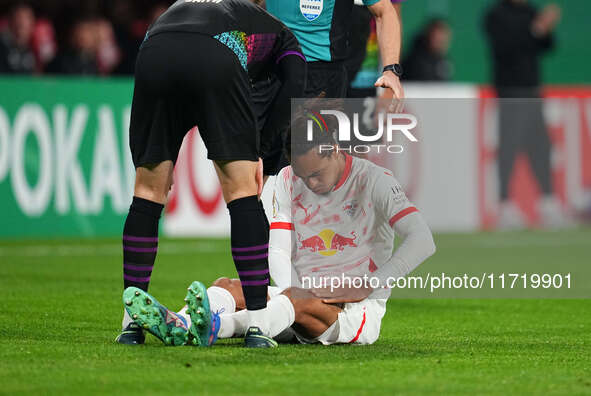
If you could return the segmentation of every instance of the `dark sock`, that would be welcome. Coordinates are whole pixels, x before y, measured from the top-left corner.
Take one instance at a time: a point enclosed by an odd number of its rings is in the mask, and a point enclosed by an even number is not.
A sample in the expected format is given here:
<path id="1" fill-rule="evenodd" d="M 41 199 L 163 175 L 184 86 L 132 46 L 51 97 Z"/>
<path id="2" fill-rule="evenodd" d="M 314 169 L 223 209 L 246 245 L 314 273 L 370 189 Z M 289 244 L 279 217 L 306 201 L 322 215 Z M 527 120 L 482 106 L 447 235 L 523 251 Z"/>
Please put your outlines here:
<path id="1" fill-rule="evenodd" d="M 256 195 L 235 200 L 228 204 L 231 221 L 231 243 L 233 259 L 240 279 L 248 310 L 258 310 L 266 307 L 267 301 L 267 289 L 269 282 L 268 251 L 269 231 L 268 222 L 262 204 Z"/>
<path id="2" fill-rule="evenodd" d="M 133 286 L 141 289 L 147 291 L 158 248 L 158 227 L 159 221 L 164 205 L 133 196 L 133 200 L 125 224 L 123 232 L 123 271 L 124 289 Z"/>

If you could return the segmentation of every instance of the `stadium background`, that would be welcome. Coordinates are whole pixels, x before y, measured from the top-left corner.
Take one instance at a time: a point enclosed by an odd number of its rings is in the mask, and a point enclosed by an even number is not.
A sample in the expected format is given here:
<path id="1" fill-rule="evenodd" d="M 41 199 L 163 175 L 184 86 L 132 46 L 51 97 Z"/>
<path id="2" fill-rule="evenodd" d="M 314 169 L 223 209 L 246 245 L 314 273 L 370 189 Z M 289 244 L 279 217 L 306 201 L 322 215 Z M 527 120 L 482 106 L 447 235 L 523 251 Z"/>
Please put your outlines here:
<path id="1" fill-rule="evenodd" d="M 0 394 L 117 394 L 137 391 L 147 395 L 177 392 L 205 394 L 379 394 L 590 394 L 591 384 L 590 299 L 503 298 L 536 296 L 517 289 L 513 295 L 502 289 L 461 293 L 454 289 L 419 299 L 390 299 L 378 343 L 363 347 L 282 346 L 270 351 L 246 351 L 238 340 L 222 341 L 211 349 L 165 348 L 152 336 L 143 347 L 131 349 L 113 343 L 121 321 L 121 229 L 129 205 L 134 176 L 126 143 L 133 78 L 113 73 L 102 77 L 0 76 L 0 344 Z M 436 231 L 437 254 L 412 275 L 492 271 L 565 273 L 571 270 L 577 293 L 564 289 L 552 294 L 537 290 L 543 297 L 590 297 L 589 266 L 591 231 L 587 228 L 551 231 L 487 232 L 496 226 L 495 131 L 486 121 L 495 112 L 487 85 L 489 73 L 488 54 L 481 27 L 482 13 L 493 0 L 407 0 L 403 7 L 405 49 L 425 21 L 432 16 L 446 16 L 455 34 L 449 56 L 455 66 L 452 84 L 405 84 L 409 97 L 464 97 L 449 119 L 463 120 L 455 135 L 434 143 L 452 144 L 453 156 L 426 142 L 420 157 L 423 189 L 417 187 L 408 173 L 397 174 Z M 180 309 L 186 285 L 196 278 L 208 284 L 220 276 L 235 274 L 227 238 L 171 238 L 175 235 L 221 236 L 227 233 L 227 215 L 210 166 L 206 161 L 197 138 L 185 142 L 175 193 L 169 205 L 150 290 L 163 304 Z M 561 1 L 563 20 L 557 29 L 558 48 L 544 59 L 548 120 L 556 152 L 553 172 L 561 202 L 572 210 L 586 209 L 586 190 L 591 189 L 591 52 L 589 48 L 591 3 L 586 0 Z M 58 40 L 66 40 L 69 21 L 91 12 L 117 17 L 119 0 L 40 0 L 31 2 L 55 24 Z M 514 173 L 515 196 L 534 227 L 537 223 L 534 201 L 536 186 L 527 167 L 521 160 Z M 131 19 L 141 40 L 154 1 L 134 0 L 135 10 Z M 0 1 L 0 29 L 10 2 Z"/>
<path id="2" fill-rule="evenodd" d="M 99 77 L 51 76 L 17 77 L 0 75 L 0 197 L 7 210 L 2 221 L 12 226 L 0 228 L 0 236 L 8 238 L 54 236 L 114 236 L 118 234 L 131 197 L 133 173 L 127 149 L 126 133 L 133 83 L 131 76 L 112 75 Z M 472 98 L 471 109 L 458 136 L 450 135 L 446 143 L 454 145 L 420 157 L 421 168 L 431 170 L 419 181 L 422 185 L 411 198 L 421 206 L 436 231 L 470 231 L 495 228 L 495 195 L 493 168 L 495 147 L 483 146 L 491 139 L 483 139 L 483 134 L 494 135 L 494 131 L 483 132 L 481 126 L 487 113 L 481 106 L 491 106 L 486 83 L 489 78 L 489 58 L 481 25 L 484 12 L 491 2 L 415 0 L 403 7 L 405 49 L 427 18 L 443 15 L 449 22 L 454 35 L 448 58 L 454 63 L 453 83 L 435 85 L 416 83 L 406 85 L 409 97 L 456 97 Z M 550 126 L 559 160 L 554 162 L 554 176 L 564 205 L 572 211 L 585 211 L 591 187 L 589 113 L 588 99 L 591 95 L 586 85 L 591 83 L 588 67 L 591 55 L 586 46 L 591 27 L 586 23 L 585 10 L 591 11 L 591 6 L 585 0 L 571 0 L 563 11 L 563 20 L 558 29 L 558 48 L 544 59 L 544 79 L 548 84 L 548 94 L 556 99 L 548 103 L 548 113 L 556 114 Z M 200 139 L 193 138 L 193 133 L 188 137 L 177 171 L 177 182 L 163 223 L 166 235 L 227 236 L 228 220 L 211 165 L 205 161 Z M 39 17 L 54 17 L 58 39 L 67 29 L 69 19 L 61 14 L 66 10 L 76 11 L 83 15 L 106 15 L 119 10 L 114 2 L 61 2 L 61 8 L 50 2 L 35 2 Z M 529 224 L 535 225 L 540 221 L 531 200 L 538 193 L 526 165 L 518 164 L 515 171 L 518 181 L 518 195 Z M 456 166 L 474 173 L 469 184 L 451 179 L 446 187 L 437 183 L 446 177 L 438 163 L 444 163 L 450 150 L 464 160 Z M 135 7 L 135 18 L 130 18 L 131 29 L 137 37 L 142 37 L 150 13 L 159 3 L 132 3 Z M 436 192 L 444 190 L 454 192 L 442 201 Z M 576 180 L 566 183 L 565 177 L 576 173 Z M 403 183 L 413 175 L 398 174 Z M 569 121 L 571 115 L 581 122 L 576 125 Z"/>
<path id="3" fill-rule="evenodd" d="M 450 57 L 454 62 L 456 70 L 453 76 L 454 81 L 477 83 L 481 84 L 489 82 L 489 70 L 488 53 L 481 25 L 484 12 L 495 0 L 470 1 L 464 0 L 412 0 L 412 7 L 410 3 L 402 9 L 403 15 L 405 49 L 408 47 L 414 35 L 429 17 L 444 17 L 449 21 L 454 33 L 454 38 L 450 52 Z M 588 72 L 588 66 L 591 61 L 591 54 L 587 46 L 587 39 L 591 33 L 591 28 L 588 23 L 588 16 L 591 12 L 591 4 L 584 0 L 558 1 L 562 8 L 562 20 L 556 32 L 559 44 L 553 52 L 544 58 L 544 81 L 551 84 L 591 84 L 591 76 Z M 30 3 L 36 6 L 36 10 L 41 12 L 40 16 L 52 18 L 53 23 L 65 25 L 57 31 L 61 39 L 67 34 L 66 25 L 80 15 L 109 15 L 111 20 L 116 22 L 119 11 L 116 0 L 94 0 L 82 2 L 68 1 L 37 0 Z M 134 29 L 140 30 L 147 27 L 146 21 L 153 6 L 172 4 L 172 1 L 163 1 L 155 0 L 145 1 L 134 0 L 119 3 L 130 3 L 134 5 L 133 11 Z M 0 3 L 0 27 L 2 18 L 14 2 L 7 1 Z M 533 4 L 540 6 L 553 2 L 549 0 L 531 0 Z M 141 37 L 142 32 L 136 32 Z"/>

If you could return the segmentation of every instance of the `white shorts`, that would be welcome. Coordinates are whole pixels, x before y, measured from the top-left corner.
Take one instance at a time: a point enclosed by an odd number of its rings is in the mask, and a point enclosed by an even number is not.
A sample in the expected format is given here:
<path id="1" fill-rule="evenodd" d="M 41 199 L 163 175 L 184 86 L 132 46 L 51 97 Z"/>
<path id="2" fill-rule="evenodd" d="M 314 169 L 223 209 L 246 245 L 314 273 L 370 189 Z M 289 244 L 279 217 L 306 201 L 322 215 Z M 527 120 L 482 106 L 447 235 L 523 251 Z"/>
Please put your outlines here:
<path id="1" fill-rule="evenodd" d="M 386 311 L 386 299 L 367 299 L 357 303 L 345 303 L 343 311 L 338 314 L 338 318 L 321 336 L 311 339 L 307 338 L 294 331 L 296 337 L 300 343 L 308 344 L 319 343 L 326 345 L 352 343 L 350 344 L 366 345 L 373 344 L 379 337 L 381 325 L 381 321 Z M 269 296 L 272 297 L 281 293 L 282 289 L 270 286 L 268 289 Z"/>

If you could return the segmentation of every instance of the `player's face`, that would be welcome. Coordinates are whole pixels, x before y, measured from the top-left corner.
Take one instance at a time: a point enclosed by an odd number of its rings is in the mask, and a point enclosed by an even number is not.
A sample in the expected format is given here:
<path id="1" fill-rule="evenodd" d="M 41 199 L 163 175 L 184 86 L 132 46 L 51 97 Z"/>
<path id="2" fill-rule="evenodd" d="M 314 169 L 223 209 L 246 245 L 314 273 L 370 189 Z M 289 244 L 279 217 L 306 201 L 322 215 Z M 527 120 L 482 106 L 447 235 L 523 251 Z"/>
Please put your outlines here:
<path id="1" fill-rule="evenodd" d="M 337 183 L 339 178 L 339 162 L 340 154 L 335 152 L 331 152 L 330 156 L 322 156 L 318 154 L 317 150 L 311 150 L 303 155 L 292 158 L 292 169 L 295 175 L 301 178 L 309 189 L 316 194 L 323 195 L 329 193 Z"/>

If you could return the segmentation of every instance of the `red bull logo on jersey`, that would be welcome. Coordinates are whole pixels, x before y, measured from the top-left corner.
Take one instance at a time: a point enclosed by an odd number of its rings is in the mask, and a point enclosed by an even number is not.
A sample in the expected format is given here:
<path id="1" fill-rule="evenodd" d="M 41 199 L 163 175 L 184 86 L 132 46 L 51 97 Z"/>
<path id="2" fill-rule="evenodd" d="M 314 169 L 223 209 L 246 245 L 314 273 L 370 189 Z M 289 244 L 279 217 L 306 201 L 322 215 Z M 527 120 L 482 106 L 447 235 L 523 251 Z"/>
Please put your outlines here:
<path id="1" fill-rule="evenodd" d="M 347 237 L 339 234 L 330 229 L 324 229 L 316 235 L 303 239 L 300 233 L 298 236 L 298 250 L 308 250 L 311 252 L 317 253 L 323 256 L 331 256 L 343 250 L 347 247 L 357 247 L 355 240 L 358 239 L 354 231 L 350 233 L 351 237 Z"/>

